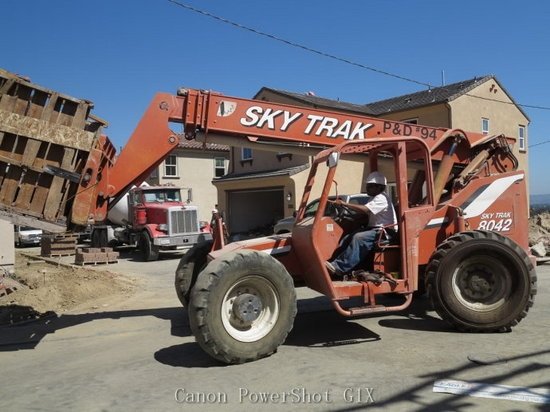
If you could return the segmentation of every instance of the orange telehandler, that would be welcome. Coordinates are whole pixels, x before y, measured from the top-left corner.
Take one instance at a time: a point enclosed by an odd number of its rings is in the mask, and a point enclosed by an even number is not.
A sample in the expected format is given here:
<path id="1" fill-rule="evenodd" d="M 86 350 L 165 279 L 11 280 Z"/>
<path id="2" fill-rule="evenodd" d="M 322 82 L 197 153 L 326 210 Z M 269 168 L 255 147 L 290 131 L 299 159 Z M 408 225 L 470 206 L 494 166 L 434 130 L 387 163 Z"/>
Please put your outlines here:
<path id="1" fill-rule="evenodd" d="M 225 96 L 212 92 L 181 88 L 176 95 L 160 93 L 155 96 L 118 158 L 109 140 L 95 129 L 86 146 L 79 147 L 75 162 L 54 162 L 44 155 L 31 162 L 20 148 L 33 143 L 64 151 L 70 139 L 53 140 L 52 135 L 42 136 L 30 127 L 10 145 L 11 134 L 24 129 L 25 118 L 32 111 L 40 120 L 51 107 L 47 98 L 39 108 L 32 98 L 18 96 L 19 107 L 27 106 L 26 113 L 14 120 L 5 108 L 11 88 L 0 82 L 0 157 L 0 215 L 11 220 L 40 223 L 50 230 L 104 222 L 109 205 L 117 202 L 132 185 L 144 180 L 177 145 L 181 138 L 239 146 L 315 155 L 292 233 L 224 244 L 223 224 L 218 217 L 212 241 L 197 244 L 182 257 L 176 273 L 175 284 L 179 298 L 188 309 L 190 325 L 198 343 L 210 355 L 225 363 L 242 363 L 273 354 L 291 330 L 297 309 L 294 284 L 300 282 L 328 297 L 339 314 L 350 317 L 373 313 L 404 310 L 411 302 L 415 291 L 426 287 L 435 308 L 441 317 L 461 331 L 490 332 L 509 330 L 525 317 L 536 295 L 536 276 L 533 258 L 528 254 L 526 174 L 518 169 L 508 138 L 397 122 L 342 113 Z M 398 240 L 390 243 L 381 236 L 372 257 L 362 264 L 361 276 L 334 278 L 324 265 L 337 252 L 343 237 L 360 226 L 362 218 L 344 204 L 329 202 L 328 197 L 337 195 L 335 181 L 349 179 L 341 165 L 359 162 L 369 172 L 383 167 L 391 171 L 390 180 L 395 181 Z M 15 176 L 22 182 L 30 169 L 36 175 L 35 190 L 51 184 L 49 191 L 61 190 L 57 205 L 36 206 L 32 192 L 29 205 L 17 197 L 27 189 L 12 190 Z M 318 208 L 314 216 L 303 215 L 311 193 L 320 193 Z M 170 122 L 183 124 L 183 134 L 175 134 L 169 127 Z M 60 127 L 59 133 L 69 136 L 71 132 Z M 40 126 L 44 120 L 30 121 Z"/>

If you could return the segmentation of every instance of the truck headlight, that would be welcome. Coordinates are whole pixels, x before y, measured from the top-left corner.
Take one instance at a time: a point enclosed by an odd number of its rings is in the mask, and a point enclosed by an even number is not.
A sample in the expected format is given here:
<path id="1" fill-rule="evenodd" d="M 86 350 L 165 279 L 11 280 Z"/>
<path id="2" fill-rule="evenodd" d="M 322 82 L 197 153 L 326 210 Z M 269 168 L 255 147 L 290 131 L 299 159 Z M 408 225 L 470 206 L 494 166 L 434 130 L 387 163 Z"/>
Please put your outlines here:
<path id="1" fill-rule="evenodd" d="M 157 230 L 160 231 L 164 232 L 168 232 L 168 225 L 166 224 L 161 224 L 157 225 Z"/>

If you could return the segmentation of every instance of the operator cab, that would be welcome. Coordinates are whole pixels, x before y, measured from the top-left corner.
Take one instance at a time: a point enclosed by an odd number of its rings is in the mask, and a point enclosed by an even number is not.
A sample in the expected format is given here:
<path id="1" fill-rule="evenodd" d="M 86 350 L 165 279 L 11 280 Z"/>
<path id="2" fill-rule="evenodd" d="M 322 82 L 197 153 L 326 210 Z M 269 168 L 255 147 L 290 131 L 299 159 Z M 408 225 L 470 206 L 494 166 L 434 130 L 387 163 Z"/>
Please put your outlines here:
<path id="1" fill-rule="evenodd" d="M 314 160 L 292 234 L 293 248 L 298 251 L 303 261 L 312 262 L 304 268 L 303 279 L 308 286 L 334 299 L 371 294 L 365 298 L 372 303 L 375 294 L 394 292 L 413 292 L 417 287 L 416 280 L 418 241 L 419 233 L 424 227 L 422 216 L 428 216 L 427 211 L 433 211 L 433 186 L 425 182 L 432 182 L 431 158 L 426 144 L 421 139 L 399 137 L 347 142 L 320 153 Z M 376 170 L 382 172 L 388 180 L 386 191 L 393 203 L 397 218 L 397 227 L 386 228 L 387 237 L 381 230 L 380 238 L 376 240 L 376 250 L 354 270 L 377 274 L 378 285 L 370 284 L 366 293 L 363 279 L 354 278 L 353 273 L 343 278 L 331 276 L 323 264 L 338 254 L 347 235 L 354 233 L 368 222 L 367 215 L 329 201 L 340 193 L 366 192 L 365 179 L 370 172 Z M 319 197 L 319 206 L 315 216 L 307 216 L 304 211 L 310 197 Z M 395 231 L 397 236 L 389 236 L 389 231 Z M 348 163 L 346 168 L 339 167 L 343 162 Z"/>

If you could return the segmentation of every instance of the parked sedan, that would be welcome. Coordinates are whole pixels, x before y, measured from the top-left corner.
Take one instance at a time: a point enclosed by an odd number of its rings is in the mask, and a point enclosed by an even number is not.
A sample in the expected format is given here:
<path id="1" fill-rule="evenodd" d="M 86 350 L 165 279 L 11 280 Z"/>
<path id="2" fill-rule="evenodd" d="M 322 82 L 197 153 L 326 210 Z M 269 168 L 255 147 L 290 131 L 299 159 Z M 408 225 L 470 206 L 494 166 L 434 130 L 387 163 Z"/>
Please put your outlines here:
<path id="1" fill-rule="evenodd" d="M 14 241 L 16 246 L 20 247 L 24 246 L 39 245 L 41 240 L 42 234 L 42 230 L 24 226 L 14 225 Z"/>
<path id="2" fill-rule="evenodd" d="M 291 232 L 295 222 L 295 216 L 291 216 L 282 219 L 277 222 L 274 226 L 274 234 L 280 234 L 287 233 Z M 343 195 L 339 195 L 338 198 L 347 203 L 360 204 L 366 204 L 369 198 L 368 194 L 360 193 L 362 194 Z M 312 216 L 316 213 L 319 203 L 319 198 L 311 202 L 307 205 L 305 210 L 304 217 Z M 337 197 L 335 196 L 330 196 L 329 199 L 334 201 Z"/>

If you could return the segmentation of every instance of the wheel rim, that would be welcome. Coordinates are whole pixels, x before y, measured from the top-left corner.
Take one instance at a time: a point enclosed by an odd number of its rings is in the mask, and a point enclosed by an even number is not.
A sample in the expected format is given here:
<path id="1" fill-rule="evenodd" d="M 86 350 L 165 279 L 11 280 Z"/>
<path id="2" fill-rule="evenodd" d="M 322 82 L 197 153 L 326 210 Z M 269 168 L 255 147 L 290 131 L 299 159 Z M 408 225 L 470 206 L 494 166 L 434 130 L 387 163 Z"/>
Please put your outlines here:
<path id="1" fill-rule="evenodd" d="M 223 299 L 221 310 L 221 317 L 223 325 L 228 334 L 235 339 L 242 342 L 254 342 L 266 336 L 273 328 L 279 316 L 280 304 L 280 298 L 273 284 L 265 278 L 257 275 L 252 275 L 240 279 L 228 290 Z"/>
<path id="2" fill-rule="evenodd" d="M 461 304 L 470 309 L 479 312 L 486 312 L 494 310 L 505 304 L 508 298 L 512 287 L 513 279 L 510 268 L 506 267 L 506 262 L 501 261 L 492 256 L 484 255 L 465 259 L 454 269 L 452 280 L 452 286 L 455 297 L 459 300 Z"/>

